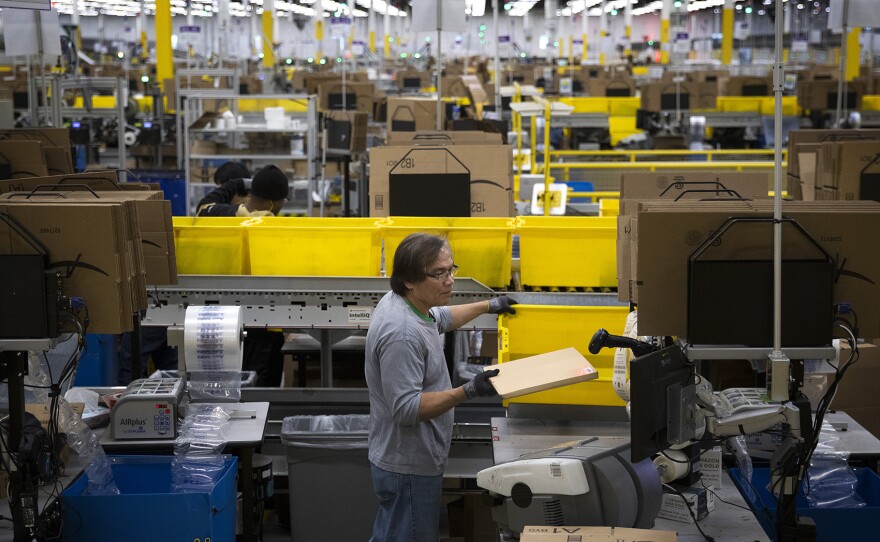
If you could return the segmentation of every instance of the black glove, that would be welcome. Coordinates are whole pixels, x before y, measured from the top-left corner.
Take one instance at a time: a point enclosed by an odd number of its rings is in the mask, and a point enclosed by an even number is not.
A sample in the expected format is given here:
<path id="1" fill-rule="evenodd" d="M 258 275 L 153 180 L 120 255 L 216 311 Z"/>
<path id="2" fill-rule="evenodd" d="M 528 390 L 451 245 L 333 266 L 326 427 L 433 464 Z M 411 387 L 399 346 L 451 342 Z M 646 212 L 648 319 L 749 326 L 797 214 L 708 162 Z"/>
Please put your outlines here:
<path id="1" fill-rule="evenodd" d="M 483 397 L 492 397 L 497 395 L 497 392 L 488 378 L 499 375 L 499 369 L 492 369 L 478 374 L 470 381 L 463 385 L 463 389 L 468 399 L 472 399 L 478 396 Z"/>
<path id="2" fill-rule="evenodd" d="M 518 303 L 513 299 L 507 296 L 500 296 L 488 300 L 489 312 L 491 314 L 507 313 L 512 314 L 516 314 L 516 310 L 512 306 Z"/>

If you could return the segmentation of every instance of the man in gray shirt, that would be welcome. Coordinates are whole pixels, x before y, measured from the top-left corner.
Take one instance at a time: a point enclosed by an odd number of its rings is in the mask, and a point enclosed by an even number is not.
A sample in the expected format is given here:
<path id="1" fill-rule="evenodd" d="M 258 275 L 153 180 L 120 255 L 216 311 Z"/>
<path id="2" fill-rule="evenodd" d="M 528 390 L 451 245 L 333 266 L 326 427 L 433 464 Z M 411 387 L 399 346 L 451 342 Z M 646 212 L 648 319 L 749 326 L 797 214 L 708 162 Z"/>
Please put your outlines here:
<path id="1" fill-rule="evenodd" d="M 441 334 L 456 329 L 482 314 L 515 313 L 514 301 L 506 296 L 468 304 L 446 306 L 450 300 L 457 268 L 448 242 L 442 238 L 426 234 L 411 234 L 401 243 L 395 253 L 390 292 L 381 299 L 373 314 L 367 336 L 365 373 L 370 397 L 370 418 L 369 451 L 374 489 L 380 504 L 370 542 L 438 542 L 443 473 L 451 443 L 454 406 L 477 396 L 488 397 L 498 395 L 488 378 L 498 374 L 498 370 L 485 371 L 461 387 L 452 388 L 444 355 Z"/>

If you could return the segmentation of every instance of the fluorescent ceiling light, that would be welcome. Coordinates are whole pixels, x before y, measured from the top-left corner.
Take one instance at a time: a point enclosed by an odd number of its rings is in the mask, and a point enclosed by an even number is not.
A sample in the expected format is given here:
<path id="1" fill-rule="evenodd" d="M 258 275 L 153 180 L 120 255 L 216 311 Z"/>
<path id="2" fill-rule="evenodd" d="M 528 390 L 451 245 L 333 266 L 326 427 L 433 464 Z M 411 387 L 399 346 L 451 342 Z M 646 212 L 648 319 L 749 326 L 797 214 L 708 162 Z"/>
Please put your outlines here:
<path id="1" fill-rule="evenodd" d="M 481 17 L 485 15 L 486 0 L 465 0 L 465 6 L 466 14 L 470 15 L 474 17 Z"/>

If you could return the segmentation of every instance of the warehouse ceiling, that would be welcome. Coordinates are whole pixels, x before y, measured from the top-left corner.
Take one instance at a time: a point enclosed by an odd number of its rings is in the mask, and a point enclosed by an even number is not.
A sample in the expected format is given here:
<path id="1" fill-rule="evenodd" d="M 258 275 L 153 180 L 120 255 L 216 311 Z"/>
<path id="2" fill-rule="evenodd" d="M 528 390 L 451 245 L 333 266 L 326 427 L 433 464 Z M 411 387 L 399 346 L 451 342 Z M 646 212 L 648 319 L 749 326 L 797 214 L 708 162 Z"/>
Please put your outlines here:
<path id="1" fill-rule="evenodd" d="M 499 3 L 499 13 L 511 16 L 523 16 L 528 13 L 544 15 L 545 0 L 465 0 L 466 14 L 477 17 L 491 15 L 494 1 Z M 320 10 L 324 17 L 348 13 L 347 1 L 325 0 L 275 0 L 275 9 L 279 16 L 287 17 L 292 15 L 314 17 Z M 598 16 L 604 12 L 613 15 L 622 14 L 627 0 L 557 0 L 556 17 L 578 16 L 586 8 L 591 16 Z M 80 16 L 96 16 L 100 14 L 115 16 L 137 16 L 141 10 L 141 0 L 78 0 Z M 379 14 L 387 12 L 393 16 L 407 16 L 411 11 L 412 0 L 356 0 L 353 16 L 362 18 L 367 16 L 370 9 Z M 172 14 L 186 16 L 188 5 L 195 17 L 212 17 L 217 14 L 222 0 L 171 0 Z M 237 17 L 245 17 L 262 13 L 263 0 L 229 0 L 230 15 Z M 629 0 L 632 4 L 632 14 L 637 16 L 661 11 L 663 0 Z M 719 14 L 725 0 L 690 0 L 690 2 L 676 2 L 680 8 L 683 3 L 688 12 L 712 8 Z M 772 5 L 774 0 L 736 0 L 736 11 L 754 12 L 763 15 L 764 7 Z M 815 14 L 827 7 L 831 0 L 791 0 L 791 4 L 807 13 L 811 11 Z M 74 0 L 54 0 L 53 5 L 59 13 L 72 14 Z M 145 12 L 149 15 L 155 14 L 155 0 L 146 0 L 143 4 Z"/>

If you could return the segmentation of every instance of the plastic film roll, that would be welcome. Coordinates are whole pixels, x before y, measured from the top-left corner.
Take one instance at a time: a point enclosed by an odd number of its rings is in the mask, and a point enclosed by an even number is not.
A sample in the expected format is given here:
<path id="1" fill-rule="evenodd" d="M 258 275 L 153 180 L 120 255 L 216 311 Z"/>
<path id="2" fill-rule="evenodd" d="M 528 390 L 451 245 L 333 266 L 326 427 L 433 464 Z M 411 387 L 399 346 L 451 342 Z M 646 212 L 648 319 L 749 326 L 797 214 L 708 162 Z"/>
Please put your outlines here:
<path id="1" fill-rule="evenodd" d="M 212 372 L 216 371 L 231 372 L 241 372 L 243 353 L 242 337 L 243 323 L 241 307 L 235 306 L 191 306 L 187 308 L 184 325 L 184 348 L 187 372 Z"/>
<path id="2" fill-rule="evenodd" d="M 690 464 L 686 454 L 677 450 L 667 450 L 663 453 L 652 460 L 657 467 L 662 483 L 669 483 L 687 475 L 690 469 Z"/>

